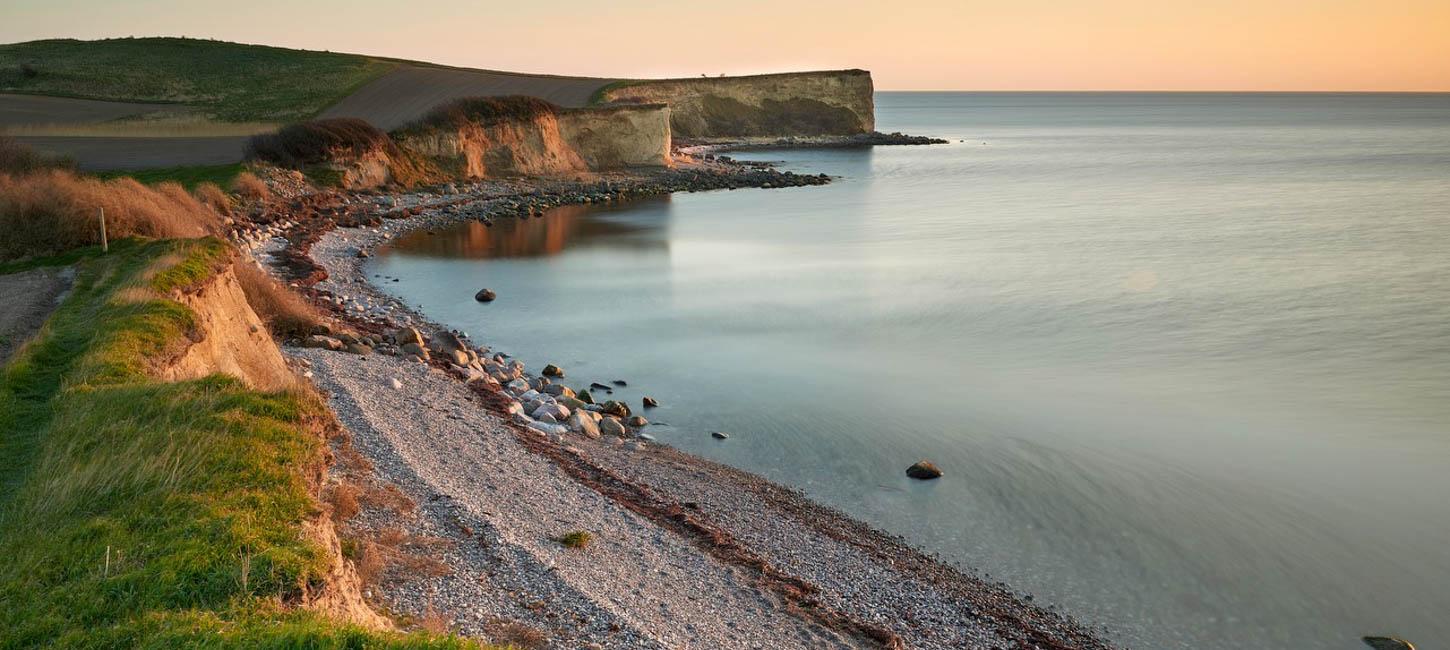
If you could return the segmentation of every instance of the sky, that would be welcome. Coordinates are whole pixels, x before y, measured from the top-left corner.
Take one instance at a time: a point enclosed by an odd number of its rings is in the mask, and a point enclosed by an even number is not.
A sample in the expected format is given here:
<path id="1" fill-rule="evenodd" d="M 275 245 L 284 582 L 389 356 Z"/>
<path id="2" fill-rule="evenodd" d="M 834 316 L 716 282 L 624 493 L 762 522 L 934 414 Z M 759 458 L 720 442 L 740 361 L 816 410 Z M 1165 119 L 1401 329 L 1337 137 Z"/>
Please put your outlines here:
<path id="1" fill-rule="evenodd" d="M 1450 91 L 1450 0 L 904 0 L 870 2 L 855 0 L 711 0 L 548 0 L 503 2 L 443 0 L 0 0 L 0 43 L 57 37 L 184 36 L 398 57 L 468 67 L 609 77 L 688 76 L 847 68 L 869 69 L 879 90 L 1095 90 Z"/>

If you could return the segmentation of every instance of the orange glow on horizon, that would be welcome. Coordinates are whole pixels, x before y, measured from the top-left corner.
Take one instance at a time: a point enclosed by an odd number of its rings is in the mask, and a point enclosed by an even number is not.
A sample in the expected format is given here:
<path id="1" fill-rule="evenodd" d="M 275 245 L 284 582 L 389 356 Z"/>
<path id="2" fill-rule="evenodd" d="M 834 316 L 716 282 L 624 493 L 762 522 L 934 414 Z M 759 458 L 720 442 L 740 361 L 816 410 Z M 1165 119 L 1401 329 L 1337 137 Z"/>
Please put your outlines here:
<path id="1" fill-rule="evenodd" d="M 266 0 L 240 5 L 211 1 L 151 0 L 143 13 L 130 3 L 84 0 L 57 5 L 49 0 L 8 0 L 0 43 L 54 37 L 93 38 L 134 35 L 182 35 L 314 49 L 365 53 L 482 68 L 612 77 L 692 76 L 856 67 L 870 69 L 881 90 L 1081 90 L 1450 91 L 1450 0 L 1219 0 L 1127 0 L 986 2 L 979 0 L 902 0 L 895 2 L 801 0 L 792 3 L 740 0 L 729 4 L 564 0 L 548 3 L 467 3 L 454 0 L 420 0 L 403 6 L 381 0 L 294 3 Z"/>

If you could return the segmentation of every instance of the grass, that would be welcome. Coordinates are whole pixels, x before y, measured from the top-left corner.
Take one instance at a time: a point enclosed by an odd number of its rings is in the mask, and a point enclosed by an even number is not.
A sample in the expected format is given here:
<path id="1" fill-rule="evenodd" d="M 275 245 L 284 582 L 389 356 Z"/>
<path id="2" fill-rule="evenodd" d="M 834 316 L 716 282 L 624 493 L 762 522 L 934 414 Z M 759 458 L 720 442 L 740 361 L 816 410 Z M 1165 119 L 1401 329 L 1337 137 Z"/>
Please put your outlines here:
<path id="1" fill-rule="evenodd" d="M 364 84 L 393 69 L 398 63 L 372 57 L 183 38 L 123 38 L 89 41 L 58 39 L 0 45 L 0 91 L 136 102 L 175 103 L 194 107 L 212 119 L 224 122 L 285 122 L 310 118 Z"/>
<path id="2" fill-rule="evenodd" d="M 165 182 L 176 182 L 190 191 L 203 183 L 212 183 L 222 187 L 229 187 L 246 168 L 240 163 L 209 166 L 192 166 L 94 172 L 93 176 L 103 179 L 109 179 L 127 177 L 146 185 L 155 185 Z"/>
<path id="3" fill-rule="evenodd" d="M 455 129 L 470 125 L 487 126 L 503 122 L 520 122 L 530 120 L 540 116 L 557 114 L 561 108 L 546 100 L 530 96 L 512 95 L 496 97 L 466 97 L 447 102 L 432 109 L 421 118 L 396 130 L 395 134 L 402 135 L 439 130 Z"/>
<path id="4" fill-rule="evenodd" d="M 318 587 L 330 561 L 321 548 L 301 536 L 301 523 L 319 513 L 306 477 L 323 461 L 319 425 L 327 415 L 320 401 L 299 392 L 262 393 L 222 375 L 174 383 L 155 382 L 146 372 L 194 327 L 194 314 L 167 294 L 206 281 L 231 254 L 225 243 L 213 239 L 145 241 L 130 239 L 115 242 L 108 255 L 78 255 L 75 288 L 32 343 L 0 371 L 0 558 L 0 647 L 137 648 L 205 647 L 220 648 L 405 648 L 474 647 L 459 639 L 368 631 L 295 607 L 305 590 Z"/>

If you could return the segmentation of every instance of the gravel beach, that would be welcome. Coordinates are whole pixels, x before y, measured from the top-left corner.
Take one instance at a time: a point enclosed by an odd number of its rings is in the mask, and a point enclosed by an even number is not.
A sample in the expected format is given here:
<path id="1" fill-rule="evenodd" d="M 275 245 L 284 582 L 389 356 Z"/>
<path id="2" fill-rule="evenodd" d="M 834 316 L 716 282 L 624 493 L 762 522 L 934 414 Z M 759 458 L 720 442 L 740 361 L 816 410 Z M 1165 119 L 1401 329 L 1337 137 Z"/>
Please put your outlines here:
<path id="1" fill-rule="evenodd" d="M 473 361 L 464 367 L 435 356 L 428 362 L 386 349 L 364 354 L 291 346 L 286 349 L 329 400 L 357 452 L 369 461 L 379 483 L 395 485 L 418 507 L 406 513 L 366 507 L 351 525 L 359 532 L 400 528 L 433 541 L 426 552 L 448 570 L 420 573 L 367 594 L 377 605 L 403 617 L 442 617 L 457 633 L 542 647 L 660 648 L 1109 648 L 1094 632 L 1066 617 L 1037 607 L 1002 584 L 988 582 L 925 555 L 898 539 L 761 478 L 659 445 L 628 427 L 619 435 L 585 433 L 524 406 L 577 407 L 576 419 L 600 419 L 600 408 L 537 392 L 541 378 L 508 366 L 508 359 L 465 337 Z M 399 327 L 416 327 L 426 338 L 441 334 L 439 327 L 369 284 L 364 266 L 372 249 L 405 231 L 473 217 L 440 207 L 453 199 L 442 195 L 411 195 L 379 204 L 419 206 L 416 216 L 314 234 L 307 254 L 325 276 L 310 286 L 319 300 L 362 332 L 384 337 Z M 277 264 L 289 245 L 273 231 L 247 240 L 256 258 Z M 582 548 L 567 548 L 558 538 L 574 531 L 587 531 L 593 541 Z M 472 192 L 493 191 L 498 202 L 521 186 L 474 184 Z"/>

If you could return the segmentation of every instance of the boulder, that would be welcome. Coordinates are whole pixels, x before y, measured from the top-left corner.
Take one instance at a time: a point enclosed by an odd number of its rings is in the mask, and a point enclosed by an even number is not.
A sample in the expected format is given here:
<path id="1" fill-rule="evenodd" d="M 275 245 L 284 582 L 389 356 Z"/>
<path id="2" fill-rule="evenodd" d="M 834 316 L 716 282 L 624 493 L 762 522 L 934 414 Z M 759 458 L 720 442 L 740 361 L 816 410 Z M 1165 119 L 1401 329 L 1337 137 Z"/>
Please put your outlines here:
<path id="1" fill-rule="evenodd" d="M 555 421 L 565 421 L 570 415 L 570 410 L 566 407 L 560 404 L 543 404 L 531 412 L 532 417 L 536 419 L 541 419 L 545 415 L 552 415 Z"/>
<path id="2" fill-rule="evenodd" d="M 424 360 L 429 360 L 431 356 L 427 349 L 420 344 L 415 342 L 409 342 L 401 346 L 401 351 L 405 354 L 412 355 Z"/>
<path id="3" fill-rule="evenodd" d="M 716 439 L 723 440 L 728 438 L 729 436 L 726 432 L 714 431 L 710 435 Z"/>
<path id="4" fill-rule="evenodd" d="M 582 410 L 586 405 L 585 403 L 575 398 L 566 396 L 560 396 L 557 400 L 558 403 L 572 410 Z"/>
<path id="5" fill-rule="evenodd" d="M 906 471 L 907 476 L 914 479 L 923 480 L 929 480 L 941 477 L 943 473 L 939 468 L 929 461 L 922 460 L 909 467 Z"/>
<path id="6" fill-rule="evenodd" d="M 477 292 L 474 297 L 477 302 L 490 302 L 496 299 L 495 291 L 485 288 Z"/>
<path id="7" fill-rule="evenodd" d="M 302 347 L 309 348 L 324 349 L 332 351 L 339 351 L 344 349 L 344 343 L 337 339 L 329 336 L 321 335 L 311 335 L 302 341 Z"/>
<path id="8" fill-rule="evenodd" d="M 617 418 L 611 417 L 603 417 L 599 423 L 599 428 L 602 433 L 606 435 L 617 436 L 625 436 L 626 430 L 622 423 Z"/>
<path id="9" fill-rule="evenodd" d="M 558 397 L 563 396 L 574 398 L 575 394 L 573 390 L 564 385 L 555 383 L 545 387 L 544 392 Z"/>
<path id="10" fill-rule="evenodd" d="M 547 364 L 542 371 L 543 376 L 561 378 L 565 376 L 565 373 L 563 369 L 553 364 Z"/>
<path id="11" fill-rule="evenodd" d="M 648 396 L 642 397 L 642 403 L 643 407 L 647 408 L 651 408 L 658 407 L 658 402 L 653 398 Z"/>
<path id="12" fill-rule="evenodd" d="M 394 343 L 401 347 L 410 343 L 415 344 L 421 348 L 424 344 L 424 339 L 421 333 L 415 328 L 407 327 L 393 332 L 392 337 Z"/>
<path id="13" fill-rule="evenodd" d="M 575 432 L 590 438 L 596 439 L 601 437 L 600 429 L 596 422 L 584 412 L 576 412 L 570 416 L 568 423 L 569 428 Z"/>
<path id="14" fill-rule="evenodd" d="M 630 417 L 627 421 L 628 425 L 635 427 L 642 427 L 649 424 L 648 420 L 642 416 L 637 415 Z"/>
<path id="15" fill-rule="evenodd" d="M 592 395 L 589 390 L 585 389 L 586 390 L 579 390 L 575 397 L 586 404 L 593 404 L 594 402 Z"/>
<path id="16" fill-rule="evenodd" d="M 614 415 L 621 418 L 626 418 L 630 416 L 631 412 L 628 406 L 621 402 L 610 400 L 601 405 L 601 411 L 607 414 Z"/>

